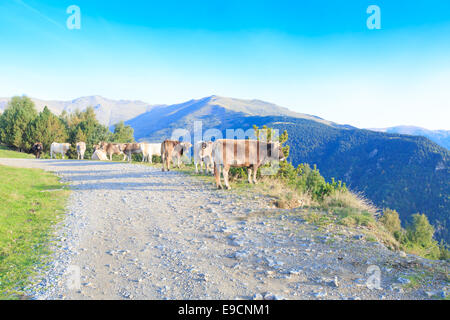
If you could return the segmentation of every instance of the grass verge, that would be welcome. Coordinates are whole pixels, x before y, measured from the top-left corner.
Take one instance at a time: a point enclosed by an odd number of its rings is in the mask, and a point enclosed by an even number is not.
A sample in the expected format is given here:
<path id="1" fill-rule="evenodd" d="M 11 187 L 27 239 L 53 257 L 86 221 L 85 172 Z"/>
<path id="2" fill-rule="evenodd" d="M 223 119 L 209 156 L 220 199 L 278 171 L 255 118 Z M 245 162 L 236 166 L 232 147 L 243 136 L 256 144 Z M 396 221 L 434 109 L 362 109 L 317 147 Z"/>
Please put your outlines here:
<path id="1" fill-rule="evenodd" d="M 13 151 L 4 146 L 1 146 L 0 144 L 0 158 L 12 158 L 29 159 L 33 159 L 34 157 L 34 156 L 30 154 Z"/>
<path id="2" fill-rule="evenodd" d="M 55 175 L 36 169 L 28 169 L 0 166 L 0 198 L 2 204 L 0 208 L 0 299 L 20 299 L 24 294 L 24 290 L 31 282 L 37 268 L 43 265 L 50 252 L 49 247 L 53 231 L 53 227 L 60 219 L 65 210 L 65 205 L 69 192 L 63 186 Z"/>

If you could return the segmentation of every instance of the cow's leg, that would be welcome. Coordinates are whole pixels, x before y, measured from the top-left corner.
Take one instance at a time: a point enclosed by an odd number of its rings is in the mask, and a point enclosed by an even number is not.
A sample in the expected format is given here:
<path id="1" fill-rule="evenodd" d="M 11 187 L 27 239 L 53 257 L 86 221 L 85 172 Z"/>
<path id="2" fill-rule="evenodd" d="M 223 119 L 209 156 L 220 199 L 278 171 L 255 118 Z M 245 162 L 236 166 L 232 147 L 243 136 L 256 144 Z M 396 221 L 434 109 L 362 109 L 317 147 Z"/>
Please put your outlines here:
<path id="1" fill-rule="evenodd" d="M 249 184 L 252 184 L 252 167 L 249 167 L 248 170 L 248 180 Z"/>
<path id="2" fill-rule="evenodd" d="M 216 163 L 214 165 L 214 172 L 216 184 L 216 187 L 219 189 L 223 189 L 223 187 L 220 180 L 220 165 Z"/>
<path id="3" fill-rule="evenodd" d="M 257 177 L 258 167 L 259 166 L 254 166 L 253 171 L 253 183 L 256 184 L 258 183 L 256 177 Z"/>
<path id="4" fill-rule="evenodd" d="M 127 155 L 128 157 L 128 162 L 131 163 L 132 161 L 132 154 L 130 150 Z"/>
<path id="5" fill-rule="evenodd" d="M 170 166 L 172 159 L 171 155 L 169 154 L 168 153 L 165 157 L 166 170 L 169 171 L 170 171 Z"/>
<path id="6" fill-rule="evenodd" d="M 195 159 L 194 163 L 195 165 L 195 173 L 198 174 L 199 173 L 198 170 L 198 163 Z"/>
<path id="7" fill-rule="evenodd" d="M 152 160 L 153 154 L 149 153 L 148 156 L 148 161 L 151 165 L 153 163 Z"/>
<path id="8" fill-rule="evenodd" d="M 230 166 L 225 165 L 223 169 L 223 175 L 225 183 L 225 186 L 229 191 L 231 188 L 229 184 L 229 180 L 228 177 Z"/>
<path id="9" fill-rule="evenodd" d="M 161 156 L 162 168 L 163 173 L 165 170 L 165 157 L 163 153 Z"/>
<path id="10" fill-rule="evenodd" d="M 212 157 L 209 156 L 208 159 L 209 159 L 207 165 L 208 169 L 211 174 L 213 174 L 213 161 Z"/>
<path id="11" fill-rule="evenodd" d="M 207 164 L 204 160 L 203 158 L 201 161 L 201 172 L 202 170 L 206 176 L 207 173 Z M 203 166 L 205 166 L 205 169 L 203 170 Z"/>

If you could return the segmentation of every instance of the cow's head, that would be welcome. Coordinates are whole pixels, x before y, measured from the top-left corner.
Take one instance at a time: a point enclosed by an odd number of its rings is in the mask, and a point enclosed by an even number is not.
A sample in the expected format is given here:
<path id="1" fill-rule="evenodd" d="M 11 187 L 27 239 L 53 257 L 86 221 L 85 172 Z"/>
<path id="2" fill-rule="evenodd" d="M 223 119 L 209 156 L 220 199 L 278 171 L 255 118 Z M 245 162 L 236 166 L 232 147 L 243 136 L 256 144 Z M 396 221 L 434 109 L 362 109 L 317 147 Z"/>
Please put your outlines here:
<path id="1" fill-rule="evenodd" d="M 33 151 L 35 152 L 42 151 L 43 149 L 43 144 L 39 142 L 38 142 L 34 144 L 32 148 Z"/>
<path id="2" fill-rule="evenodd" d="M 267 150 L 268 154 L 267 154 L 269 159 L 272 160 L 284 161 L 285 159 L 284 153 L 281 146 L 280 142 L 271 142 L 267 144 Z"/>
<path id="3" fill-rule="evenodd" d="M 63 145 L 63 149 L 66 151 L 68 151 L 70 148 L 71 144 L 69 143 L 64 143 Z"/>

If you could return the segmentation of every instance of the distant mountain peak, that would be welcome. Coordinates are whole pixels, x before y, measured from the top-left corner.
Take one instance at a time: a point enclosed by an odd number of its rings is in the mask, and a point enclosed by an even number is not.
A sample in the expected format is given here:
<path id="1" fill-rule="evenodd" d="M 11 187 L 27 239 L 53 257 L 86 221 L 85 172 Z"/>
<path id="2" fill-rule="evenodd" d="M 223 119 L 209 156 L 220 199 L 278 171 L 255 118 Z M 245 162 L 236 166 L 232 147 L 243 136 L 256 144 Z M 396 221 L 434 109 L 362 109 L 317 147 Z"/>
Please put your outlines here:
<path id="1" fill-rule="evenodd" d="M 372 128 L 367 130 L 389 133 L 401 134 L 426 137 L 439 145 L 449 150 L 450 150 L 450 130 L 431 130 L 416 126 L 406 125 L 400 125 L 392 127 L 384 128 Z"/>

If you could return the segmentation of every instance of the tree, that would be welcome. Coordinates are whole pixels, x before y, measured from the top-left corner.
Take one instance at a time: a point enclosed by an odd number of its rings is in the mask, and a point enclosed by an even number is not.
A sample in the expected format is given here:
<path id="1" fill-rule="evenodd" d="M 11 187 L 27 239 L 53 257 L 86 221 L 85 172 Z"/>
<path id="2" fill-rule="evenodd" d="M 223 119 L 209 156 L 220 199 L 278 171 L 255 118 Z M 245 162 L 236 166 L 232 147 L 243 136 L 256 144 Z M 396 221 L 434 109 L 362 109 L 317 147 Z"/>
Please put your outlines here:
<path id="1" fill-rule="evenodd" d="M 401 226 L 401 221 L 398 213 L 396 210 L 392 210 L 387 208 L 383 211 L 383 215 L 379 220 L 386 228 L 397 240 L 402 241 L 402 237 L 404 233 L 404 231 Z"/>
<path id="2" fill-rule="evenodd" d="M 408 226 L 407 231 L 407 236 L 410 241 L 422 246 L 425 247 L 429 246 L 430 244 L 434 242 L 433 238 L 434 230 L 433 226 L 429 223 L 428 219 L 425 214 L 413 214 L 412 217 L 412 223 Z"/>
<path id="3" fill-rule="evenodd" d="M 115 125 L 115 127 L 113 137 L 113 141 L 119 143 L 130 143 L 135 141 L 134 136 L 134 130 L 131 126 L 127 125 L 124 124 L 124 121 L 120 121 L 119 123 Z"/>
<path id="4" fill-rule="evenodd" d="M 3 143 L 18 148 L 20 151 L 32 148 L 30 143 L 26 138 L 26 131 L 31 122 L 36 118 L 37 114 L 33 101 L 29 98 L 25 96 L 19 97 L 17 96 L 12 98 L 4 112 L 0 117 L 0 138 Z"/>
<path id="5" fill-rule="evenodd" d="M 411 249 L 413 252 L 417 251 L 419 255 L 432 259 L 437 259 L 441 257 L 441 251 L 436 240 L 433 239 L 434 231 L 435 231 L 433 227 L 429 222 L 425 214 L 413 214 L 412 217 L 412 223 L 407 227 L 406 234 L 406 238 L 404 241 L 406 247 Z"/>
<path id="6" fill-rule="evenodd" d="M 76 151 L 74 147 L 76 143 L 82 141 L 86 143 L 86 156 L 90 156 L 93 152 L 93 145 L 97 144 L 101 141 L 112 141 L 112 134 L 107 127 L 98 122 L 93 107 L 89 107 L 82 111 L 77 110 L 74 112 L 69 114 L 65 112 L 61 114 L 60 118 L 65 125 L 68 133 L 68 137 L 69 141 L 72 145 L 72 147 L 69 151 L 69 156 L 73 158 L 76 156 Z"/>
<path id="7" fill-rule="evenodd" d="M 63 122 L 49 110 L 47 106 L 45 106 L 43 111 L 32 121 L 26 131 L 27 135 L 27 141 L 32 145 L 36 142 L 40 142 L 43 144 L 45 152 L 48 152 L 52 143 L 55 142 L 66 142 L 68 138 L 67 132 Z"/>

